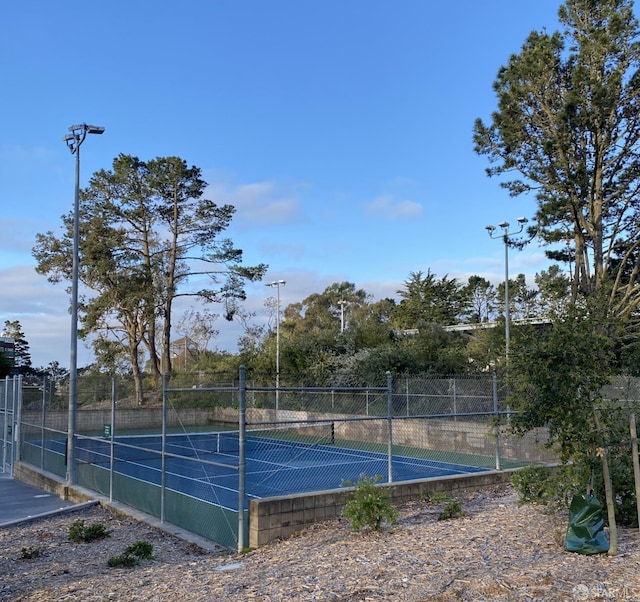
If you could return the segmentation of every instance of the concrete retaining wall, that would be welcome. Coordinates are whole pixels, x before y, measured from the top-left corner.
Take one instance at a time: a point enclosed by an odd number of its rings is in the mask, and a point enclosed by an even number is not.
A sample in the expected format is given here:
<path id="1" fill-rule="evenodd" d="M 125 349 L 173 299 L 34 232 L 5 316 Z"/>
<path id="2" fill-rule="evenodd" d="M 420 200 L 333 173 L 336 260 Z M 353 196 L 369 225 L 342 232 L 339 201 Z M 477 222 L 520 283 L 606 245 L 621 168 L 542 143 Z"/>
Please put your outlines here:
<path id="1" fill-rule="evenodd" d="M 249 544 L 251 548 L 257 548 L 279 538 L 284 538 L 317 522 L 340 516 L 354 488 L 342 488 L 344 489 L 269 498 L 249 501 Z M 507 470 L 443 477 L 390 484 L 382 484 L 377 486 L 390 489 L 392 504 L 398 505 L 408 501 L 425 499 L 439 492 L 454 494 L 461 491 L 475 490 L 508 482 L 513 471 Z"/>
<path id="2" fill-rule="evenodd" d="M 334 490 L 253 500 L 249 501 L 249 547 L 254 548 L 262 546 L 274 540 L 286 537 L 315 523 L 340 516 L 354 487 Z M 390 489 L 392 504 L 397 505 L 413 500 L 425 499 L 440 491 L 452 495 L 462 491 L 471 491 L 509 482 L 512 470 L 505 470 L 411 481 L 377 485 Z M 41 471 L 25 463 L 17 462 L 14 469 L 15 478 L 23 482 L 54 494 L 75 504 L 103 498 L 98 494 L 79 487 L 66 485 L 59 477 Z M 158 519 L 132 509 L 129 513 L 137 518 L 158 526 Z M 105 504 L 123 510 L 123 504 L 107 503 L 103 500 Z"/>

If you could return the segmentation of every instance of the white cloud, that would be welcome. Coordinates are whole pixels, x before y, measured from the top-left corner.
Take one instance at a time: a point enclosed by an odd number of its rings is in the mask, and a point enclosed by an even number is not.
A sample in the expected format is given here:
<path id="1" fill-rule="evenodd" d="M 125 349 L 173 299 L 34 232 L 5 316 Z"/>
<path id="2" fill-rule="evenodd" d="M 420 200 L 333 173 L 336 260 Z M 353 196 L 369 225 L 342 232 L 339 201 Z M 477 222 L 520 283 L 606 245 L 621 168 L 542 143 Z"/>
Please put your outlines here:
<path id="1" fill-rule="evenodd" d="M 288 223 L 298 223 L 305 221 L 302 215 L 300 201 L 293 193 L 281 190 L 275 183 L 270 181 L 258 182 L 234 186 L 222 181 L 218 181 L 208 185 L 205 195 L 217 203 L 227 203 L 232 205 L 237 209 L 233 222 L 245 227 L 256 225 L 268 225 Z"/>
<path id="2" fill-rule="evenodd" d="M 380 216 L 391 219 L 406 218 L 412 218 L 422 215 L 423 211 L 422 206 L 418 203 L 413 201 L 407 200 L 398 201 L 393 195 L 381 195 L 366 205 L 366 211 L 369 215 Z"/>
<path id="3" fill-rule="evenodd" d="M 54 286 L 47 281 L 45 277 L 38 275 L 32 265 L 21 265 L 0 271 L 0 327 L 4 325 L 5 320 L 19 320 L 30 348 L 33 366 L 46 366 L 50 362 L 56 360 L 64 366 L 69 365 L 70 330 L 69 297 L 63 284 Z M 78 347 L 78 357 L 81 365 L 90 361 L 90 355 L 81 342 Z"/>

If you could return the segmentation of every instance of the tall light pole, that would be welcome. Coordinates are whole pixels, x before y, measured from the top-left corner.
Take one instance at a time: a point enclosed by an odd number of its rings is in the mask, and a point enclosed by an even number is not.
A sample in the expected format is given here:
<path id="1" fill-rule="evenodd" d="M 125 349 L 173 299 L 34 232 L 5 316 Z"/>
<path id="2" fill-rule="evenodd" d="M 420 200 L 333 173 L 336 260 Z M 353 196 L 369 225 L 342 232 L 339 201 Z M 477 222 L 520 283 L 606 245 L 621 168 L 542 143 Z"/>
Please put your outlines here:
<path id="1" fill-rule="evenodd" d="M 518 217 L 517 221 L 519 225 L 519 229 L 515 231 L 509 232 L 509 228 L 510 224 L 506 221 L 497 225 L 502 229 L 502 234 L 498 233 L 494 235 L 496 227 L 492 225 L 485 226 L 491 239 L 503 238 L 505 250 L 505 363 L 507 375 L 508 375 L 509 359 L 510 323 L 509 283 L 508 252 L 509 240 L 509 236 L 517 234 L 523 231 L 525 225 L 529 220 L 524 217 Z"/>
<path id="2" fill-rule="evenodd" d="M 280 287 L 287 283 L 283 280 L 278 280 L 265 284 L 269 287 L 275 287 L 277 290 L 277 295 L 276 308 L 277 312 L 276 319 L 276 407 L 275 405 L 276 412 L 276 416 L 279 409 L 279 395 L 280 373 Z"/>
<path id="3" fill-rule="evenodd" d="M 72 276 L 71 309 L 70 377 L 69 384 L 69 408 L 67 446 L 67 464 L 66 479 L 68 484 L 75 484 L 76 480 L 75 461 L 75 447 L 74 442 L 76 426 L 77 402 L 77 341 L 78 319 L 78 284 L 79 262 L 79 208 L 80 186 L 80 147 L 88 134 L 101 134 L 105 132 L 105 127 L 82 124 L 69 126 L 70 133 L 62 137 L 73 155 L 75 153 L 75 184 L 74 207 L 73 251 Z"/>

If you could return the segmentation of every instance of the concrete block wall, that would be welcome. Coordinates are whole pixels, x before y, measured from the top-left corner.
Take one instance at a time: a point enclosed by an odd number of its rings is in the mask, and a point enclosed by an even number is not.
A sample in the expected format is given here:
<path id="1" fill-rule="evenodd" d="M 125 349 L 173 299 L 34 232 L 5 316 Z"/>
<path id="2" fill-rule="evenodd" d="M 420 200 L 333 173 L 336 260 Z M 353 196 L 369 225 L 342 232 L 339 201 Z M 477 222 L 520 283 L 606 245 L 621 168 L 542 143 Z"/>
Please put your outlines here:
<path id="1" fill-rule="evenodd" d="M 253 500 L 249 501 L 249 547 L 257 548 L 277 539 L 286 537 L 315 523 L 340 516 L 354 488 L 342 489 Z M 508 482 L 513 470 L 504 471 L 490 471 L 468 475 L 459 475 L 407 482 L 377 485 L 390 489 L 392 504 L 399 505 L 414 500 L 425 499 L 438 492 L 445 492 L 449 494 L 467 490 L 475 490 Z"/>

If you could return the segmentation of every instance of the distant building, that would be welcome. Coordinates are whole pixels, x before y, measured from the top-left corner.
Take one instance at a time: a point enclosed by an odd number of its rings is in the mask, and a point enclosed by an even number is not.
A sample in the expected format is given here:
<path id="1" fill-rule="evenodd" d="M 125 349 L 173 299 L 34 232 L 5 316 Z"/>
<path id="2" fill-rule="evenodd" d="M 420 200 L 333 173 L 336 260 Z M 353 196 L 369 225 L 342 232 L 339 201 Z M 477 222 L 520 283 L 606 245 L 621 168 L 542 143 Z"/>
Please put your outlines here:
<path id="1" fill-rule="evenodd" d="M 15 340 L 11 337 L 0 337 L 0 353 L 2 353 L 10 363 L 13 368 L 12 370 L 12 374 L 16 373 L 15 364 Z"/>

